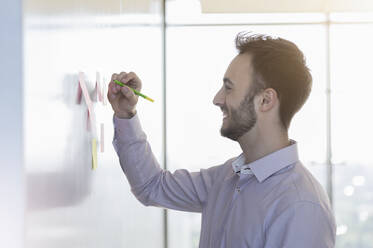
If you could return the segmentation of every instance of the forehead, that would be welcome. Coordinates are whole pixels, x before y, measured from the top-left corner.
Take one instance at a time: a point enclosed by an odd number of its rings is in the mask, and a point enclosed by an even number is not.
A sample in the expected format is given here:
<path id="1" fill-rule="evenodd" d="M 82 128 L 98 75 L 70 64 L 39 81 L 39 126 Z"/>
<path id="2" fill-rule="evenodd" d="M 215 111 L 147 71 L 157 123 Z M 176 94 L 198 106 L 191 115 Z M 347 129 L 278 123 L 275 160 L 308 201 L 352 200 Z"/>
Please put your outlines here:
<path id="1" fill-rule="evenodd" d="M 252 58 L 250 54 L 244 53 L 245 54 L 240 54 L 235 57 L 231 62 L 228 67 L 224 76 L 224 77 L 228 78 L 233 82 L 237 83 L 241 85 L 243 84 L 248 85 L 246 84 L 251 84 L 251 80 L 253 75 L 252 60 Z"/>

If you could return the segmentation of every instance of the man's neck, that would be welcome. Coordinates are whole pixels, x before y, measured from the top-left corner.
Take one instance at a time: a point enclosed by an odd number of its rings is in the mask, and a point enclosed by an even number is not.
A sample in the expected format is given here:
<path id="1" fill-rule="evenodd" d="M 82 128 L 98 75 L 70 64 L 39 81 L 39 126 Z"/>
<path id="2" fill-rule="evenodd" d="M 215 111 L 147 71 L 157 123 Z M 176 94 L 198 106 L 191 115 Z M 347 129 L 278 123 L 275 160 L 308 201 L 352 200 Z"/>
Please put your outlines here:
<path id="1" fill-rule="evenodd" d="M 288 133 L 284 132 L 272 130 L 273 131 L 263 131 L 261 132 L 253 129 L 239 138 L 238 141 L 244 154 L 245 158 L 245 164 L 250 163 L 285 147 L 291 144 L 288 138 Z"/>

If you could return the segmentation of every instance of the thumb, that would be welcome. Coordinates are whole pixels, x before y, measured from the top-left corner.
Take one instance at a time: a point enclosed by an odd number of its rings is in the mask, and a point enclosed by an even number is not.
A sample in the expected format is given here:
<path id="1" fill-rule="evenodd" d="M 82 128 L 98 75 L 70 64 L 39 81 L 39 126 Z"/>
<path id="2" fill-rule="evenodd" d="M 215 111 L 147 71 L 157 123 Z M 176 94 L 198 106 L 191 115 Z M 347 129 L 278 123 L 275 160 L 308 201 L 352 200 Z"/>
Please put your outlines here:
<path id="1" fill-rule="evenodd" d="M 122 86 L 124 87 L 121 87 L 121 91 L 124 96 L 129 100 L 129 102 L 133 104 L 136 103 L 135 92 L 134 94 L 133 90 L 126 86 Z"/>
<path id="2" fill-rule="evenodd" d="M 107 95 L 107 97 L 109 101 L 110 102 L 111 102 L 115 99 L 117 95 L 113 93 L 112 93 L 109 91 Z"/>

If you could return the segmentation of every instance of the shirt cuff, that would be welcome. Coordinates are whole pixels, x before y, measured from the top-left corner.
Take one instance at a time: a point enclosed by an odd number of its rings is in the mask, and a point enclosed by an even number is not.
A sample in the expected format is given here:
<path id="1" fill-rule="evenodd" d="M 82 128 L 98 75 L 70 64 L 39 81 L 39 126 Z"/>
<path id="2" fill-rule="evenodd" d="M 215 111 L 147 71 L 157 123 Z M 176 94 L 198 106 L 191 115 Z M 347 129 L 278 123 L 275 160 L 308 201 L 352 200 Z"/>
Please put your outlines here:
<path id="1" fill-rule="evenodd" d="M 114 132 L 114 136 L 113 143 L 119 144 L 118 143 L 122 144 L 131 143 L 132 141 L 141 139 L 145 138 L 145 133 L 144 133 L 137 113 L 132 118 L 128 119 L 124 119 L 116 117 L 114 113 L 113 118 Z"/>

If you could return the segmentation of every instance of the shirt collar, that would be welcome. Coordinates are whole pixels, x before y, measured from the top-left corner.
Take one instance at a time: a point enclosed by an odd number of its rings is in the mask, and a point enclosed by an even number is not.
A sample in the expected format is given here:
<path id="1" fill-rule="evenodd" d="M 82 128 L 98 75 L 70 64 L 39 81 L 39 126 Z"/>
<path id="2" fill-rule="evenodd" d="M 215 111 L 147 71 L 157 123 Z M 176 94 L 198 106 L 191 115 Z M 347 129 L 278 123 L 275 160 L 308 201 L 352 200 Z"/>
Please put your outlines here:
<path id="1" fill-rule="evenodd" d="M 247 164 L 245 164 L 245 158 L 243 153 L 232 162 L 232 166 L 233 170 L 237 173 L 241 171 L 243 175 L 244 174 L 254 174 L 258 181 L 261 182 L 270 176 L 279 171 L 287 166 L 296 162 L 299 160 L 298 155 L 297 142 L 293 140 L 290 140 L 290 145 L 265 156 L 257 160 Z"/>

